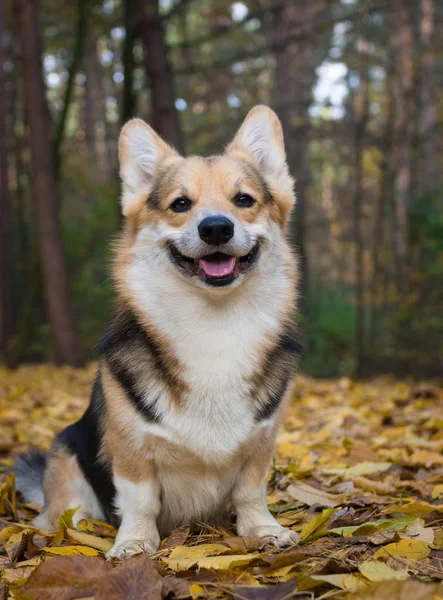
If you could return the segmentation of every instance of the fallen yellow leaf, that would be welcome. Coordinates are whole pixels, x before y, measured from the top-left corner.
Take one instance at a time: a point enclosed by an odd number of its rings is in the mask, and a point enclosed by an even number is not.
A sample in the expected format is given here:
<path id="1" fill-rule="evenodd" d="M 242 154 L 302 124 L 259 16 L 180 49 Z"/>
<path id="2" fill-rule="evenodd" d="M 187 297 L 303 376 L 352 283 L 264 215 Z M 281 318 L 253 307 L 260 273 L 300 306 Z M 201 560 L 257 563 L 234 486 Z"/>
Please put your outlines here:
<path id="1" fill-rule="evenodd" d="M 97 549 L 103 552 L 110 550 L 113 544 L 112 542 L 87 533 L 79 532 L 73 529 L 68 528 L 66 532 L 69 538 L 73 541 L 89 547 Z"/>
<path id="2" fill-rule="evenodd" d="M 193 558 L 185 558 L 177 560 L 162 558 L 162 559 L 172 570 L 179 571 L 187 570 L 195 566 L 202 568 L 220 570 L 233 569 L 239 566 L 243 566 L 251 562 L 259 557 L 260 553 L 249 553 L 251 554 L 239 555 L 227 555 L 211 557 Z"/>
<path id="3" fill-rule="evenodd" d="M 215 556 L 226 553 L 230 553 L 231 549 L 225 545 L 219 544 L 200 544 L 202 545 L 190 546 L 178 546 L 173 549 L 169 557 L 171 560 L 192 559 L 198 559 L 210 556 Z"/>
<path id="4" fill-rule="evenodd" d="M 385 509 L 385 512 L 389 514 L 401 514 L 417 516 L 429 516 L 433 511 L 442 512 L 443 510 L 443 505 L 433 505 L 427 502 L 421 501 L 415 501 L 402 505 L 396 504 L 389 507 Z"/>
<path id="5" fill-rule="evenodd" d="M 432 492 L 432 498 L 435 499 L 443 497 L 443 484 L 440 484 L 435 486 Z"/>
<path id="6" fill-rule="evenodd" d="M 413 464 L 425 465 L 423 466 L 429 467 L 433 465 L 443 465 L 443 455 L 436 452 L 425 450 L 420 450 L 414 452 L 410 458 L 410 462 Z"/>
<path id="7" fill-rule="evenodd" d="M 21 531 L 23 529 L 15 525 L 11 525 L 6 527 L 0 531 L 0 542 L 4 542 L 8 541 L 11 536 Z"/>
<path id="8" fill-rule="evenodd" d="M 324 509 L 321 514 L 315 517 L 305 524 L 300 534 L 300 541 L 304 541 L 320 529 L 320 527 L 326 523 L 329 519 L 336 511 L 338 509 L 331 508 L 327 509 Z"/>
<path id="9" fill-rule="evenodd" d="M 42 551 L 50 554 L 68 556 L 73 556 L 78 554 L 88 556 L 98 556 L 99 553 L 96 549 L 85 546 L 72 545 L 74 546 L 49 547 L 42 548 Z"/>
<path id="10" fill-rule="evenodd" d="M 397 571 L 393 569 L 385 563 L 377 560 L 368 560 L 359 565 L 359 572 L 372 582 L 377 582 L 393 580 L 405 580 L 409 578 L 409 573 L 405 568 Z"/>
<path id="11" fill-rule="evenodd" d="M 21 587 L 21 585 L 27 581 L 27 579 L 31 574 L 35 567 L 31 566 L 26 566 L 21 568 L 12 568 L 4 569 L 1 576 L 1 581 L 9 584 L 14 583 L 16 587 Z"/>
<path id="12" fill-rule="evenodd" d="M 60 529 L 67 528 L 73 529 L 74 527 L 73 522 L 72 520 L 74 515 L 80 507 L 81 506 L 76 506 L 78 507 L 68 509 L 63 512 L 58 521 L 58 525 Z"/>
<path id="13" fill-rule="evenodd" d="M 76 529 L 86 533 L 90 533 L 96 535 L 100 535 L 112 538 L 115 538 L 117 533 L 117 529 L 109 523 L 95 519 L 83 519 L 78 522 Z"/>
<path id="14" fill-rule="evenodd" d="M 311 578 L 318 581 L 324 581 L 342 589 L 347 591 L 354 592 L 362 590 L 368 587 L 370 585 L 366 581 L 357 576 L 350 574 L 346 573 L 344 574 L 322 575 L 312 575 Z"/>
<path id="15" fill-rule="evenodd" d="M 204 588 L 197 584 L 192 584 L 189 589 L 189 593 L 191 596 L 192 600 L 198 600 L 196 599 L 200 597 L 206 595 L 206 591 Z"/>
<path id="16" fill-rule="evenodd" d="M 427 543 L 419 540 L 404 538 L 398 542 L 389 544 L 379 549 L 372 557 L 376 558 L 396 557 L 414 560 L 416 561 L 426 557 L 432 552 Z"/>
<path id="17" fill-rule="evenodd" d="M 324 469 L 327 474 L 343 475 L 347 477 L 362 476 L 370 475 L 375 473 L 382 472 L 388 470 L 392 466 L 392 462 L 362 462 L 350 467 L 342 468 L 328 469 Z"/>

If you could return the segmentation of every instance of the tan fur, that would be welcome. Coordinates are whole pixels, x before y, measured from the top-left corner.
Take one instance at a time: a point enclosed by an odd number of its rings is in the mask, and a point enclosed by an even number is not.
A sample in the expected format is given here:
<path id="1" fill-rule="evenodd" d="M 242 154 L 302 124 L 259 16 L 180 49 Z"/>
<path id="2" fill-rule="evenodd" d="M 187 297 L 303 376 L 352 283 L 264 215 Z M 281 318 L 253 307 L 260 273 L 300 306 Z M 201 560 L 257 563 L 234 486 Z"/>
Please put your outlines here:
<path id="1" fill-rule="evenodd" d="M 168 225 L 179 228 L 188 223 L 194 212 L 175 214 L 167 210 L 170 203 L 178 196 L 185 195 L 194 202 L 193 211 L 207 207 L 228 211 L 247 223 L 253 223 L 260 215 L 265 218 L 269 215 L 280 224 L 284 222 L 290 207 L 293 203 L 291 187 L 281 190 L 277 185 L 271 188 L 277 207 L 267 206 L 265 200 L 255 177 L 251 161 L 246 154 L 232 150 L 229 154 L 208 160 L 198 157 L 183 159 L 178 164 L 172 163 L 168 168 L 164 168 L 160 186 L 157 192 L 161 199 L 158 209 L 149 207 L 147 201 L 150 194 L 150 188 L 145 188 L 139 192 L 137 201 L 127 216 L 128 222 L 124 241 L 130 245 L 137 230 L 147 223 L 160 219 L 164 220 Z M 257 201 L 256 205 L 248 210 L 240 209 L 232 205 L 232 199 L 239 190 L 241 184 L 242 192 L 251 194 Z"/>
<path id="2" fill-rule="evenodd" d="M 84 502 L 85 490 L 87 495 L 90 487 L 86 480 L 75 456 L 65 449 L 61 447 L 53 449 L 48 459 L 48 463 L 45 473 L 43 486 L 45 497 L 51 499 L 46 508 L 35 521 L 36 525 L 47 530 L 57 529 L 60 516 L 69 508 L 78 508 L 72 520 L 75 526 L 81 519 L 93 516 L 93 502 L 88 505 Z"/>
<path id="3" fill-rule="evenodd" d="M 76 459 L 61 449 L 60 451 L 53 453 L 45 474 L 44 489 L 46 495 L 52 490 L 57 489 L 57 500 L 51 503 L 47 516 L 48 522 L 51 528 L 56 528 L 60 516 L 67 507 L 71 507 L 72 503 L 75 498 L 75 493 L 72 482 L 74 478 L 83 476 Z M 69 479 L 65 476 L 68 471 L 70 475 Z"/>
<path id="4" fill-rule="evenodd" d="M 145 448 L 135 443 L 131 433 L 134 422 L 139 418 L 135 410 L 128 401 L 124 392 L 109 372 L 108 366 L 104 362 L 101 367 L 103 387 L 107 404 L 107 427 L 103 438 L 102 453 L 104 458 L 109 460 L 118 474 L 128 480 L 137 483 L 153 477 L 153 467 L 151 461 L 146 461 Z"/>
<path id="5" fill-rule="evenodd" d="M 286 165 L 281 127 L 275 114 L 267 107 L 257 107 L 251 110 L 225 154 L 209 158 L 179 156 L 148 125 L 137 119 L 129 122 L 122 131 L 119 148 L 123 184 L 122 209 L 127 221 L 116 245 L 112 273 L 118 295 L 117 312 L 127 329 L 118 329 L 109 351 L 105 351 L 100 366 L 106 417 L 102 424 L 101 461 L 111 469 L 116 493 L 114 508 L 123 519 L 111 555 L 122 557 L 142 551 L 153 552 L 158 548 L 161 537 L 185 521 L 214 519 L 232 503 L 238 517 L 237 530 L 240 535 L 264 535 L 281 545 L 295 543 L 297 535 L 279 525 L 266 508 L 266 479 L 277 429 L 287 399 L 286 388 L 292 351 L 287 345 L 295 306 L 297 262 L 283 235 L 294 203 L 293 181 Z M 236 226 L 231 248 L 224 252 L 238 269 L 226 287 L 208 285 L 204 272 L 185 271 L 194 260 L 198 269 L 208 258 L 208 246 L 199 232 L 201 220 L 213 214 L 228 216 Z M 75 459 L 56 450 L 51 456 L 47 476 L 49 506 L 45 514 L 53 518 L 77 499 L 66 477 L 66 469 Z M 170 204 L 184 196 L 193 203 L 186 212 L 175 213 Z M 256 203 L 239 208 L 236 203 L 237 194 L 249 194 Z M 50 494 L 54 483 L 62 489 L 60 501 Z M 174 245 L 180 237 L 179 260 L 174 264 Z M 74 479 L 81 482 L 82 472 L 74 461 Z M 96 506 L 85 506 L 96 515 Z"/>

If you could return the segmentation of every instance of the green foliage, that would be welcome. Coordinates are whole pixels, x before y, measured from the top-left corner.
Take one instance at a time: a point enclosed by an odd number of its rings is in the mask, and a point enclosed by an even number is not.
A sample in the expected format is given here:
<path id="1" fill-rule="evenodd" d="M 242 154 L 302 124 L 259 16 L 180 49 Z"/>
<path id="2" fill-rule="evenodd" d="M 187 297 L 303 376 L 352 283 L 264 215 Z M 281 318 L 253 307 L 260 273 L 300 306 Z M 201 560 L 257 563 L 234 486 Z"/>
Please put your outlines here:
<path id="1" fill-rule="evenodd" d="M 69 215 L 64 217 L 64 237 L 68 263 L 72 278 L 71 285 L 82 341 L 89 352 L 94 348 L 112 311 L 112 284 L 110 279 L 111 245 L 119 227 L 119 201 L 117 185 L 97 185 L 86 190 L 76 191 L 77 203 L 70 202 Z"/>
<path id="2" fill-rule="evenodd" d="M 317 377 L 330 377 L 337 374 L 342 375 L 352 373 L 354 366 L 354 330 L 355 312 L 349 290 L 337 285 L 333 286 L 328 283 L 313 277 L 309 291 L 307 312 L 301 326 L 304 340 L 304 355 L 301 367 L 303 371 Z"/>

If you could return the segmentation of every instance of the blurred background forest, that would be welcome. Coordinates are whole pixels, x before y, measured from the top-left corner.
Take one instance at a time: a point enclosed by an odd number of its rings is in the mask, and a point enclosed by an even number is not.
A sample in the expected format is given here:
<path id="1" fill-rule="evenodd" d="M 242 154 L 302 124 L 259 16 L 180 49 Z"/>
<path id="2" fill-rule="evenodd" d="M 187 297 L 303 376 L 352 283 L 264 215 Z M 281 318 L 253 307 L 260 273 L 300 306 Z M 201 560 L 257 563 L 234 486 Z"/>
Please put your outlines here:
<path id="1" fill-rule="evenodd" d="M 1 356 L 8 365 L 52 359 L 60 364 L 79 365 L 93 355 L 93 348 L 112 310 L 112 292 L 109 274 L 110 241 L 120 227 L 117 143 L 120 125 L 133 116 L 143 117 L 168 141 L 183 152 L 209 155 L 220 151 L 233 135 L 247 111 L 256 103 L 271 104 L 282 120 L 291 172 L 296 176 L 297 207 L 291 233 L 302 257 L 303 272 L 300 317 L 305 353 L 302 370 L 315 376 L 358 375 L 392 372 L 399 375 L 434 376 L 443 372 L 443 140 L 443 4 L 435 0 L 246 0 L 238 2 L 215 0 L 0 0 L 0 72 Z"/>

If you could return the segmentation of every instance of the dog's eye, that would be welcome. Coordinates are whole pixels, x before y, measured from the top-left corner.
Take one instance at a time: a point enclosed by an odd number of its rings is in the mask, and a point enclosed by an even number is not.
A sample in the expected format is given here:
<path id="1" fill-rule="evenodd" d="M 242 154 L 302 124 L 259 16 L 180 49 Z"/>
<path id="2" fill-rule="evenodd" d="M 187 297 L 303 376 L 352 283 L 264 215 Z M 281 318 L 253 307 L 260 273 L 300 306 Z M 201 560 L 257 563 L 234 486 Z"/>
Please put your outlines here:
<path id="1" fill-rule="evenodd" d="M 248 208 L 253 206 L 256 202 L 254 198 L 248 194 L 243 193 L 239 193 L 241 194 L 237 194 L 234 198 L 233 201 L 236 206 L 240 208 Z"/>
<path id="2" fill-rule="evenodd" d="M 181 213 L 186 212 L 190 210 L 192 206 L 192 201 L 185 197 L 179 197 L 174 200 L 171 204 L 169 208 L 174 212 L 177 213 Z"/>

